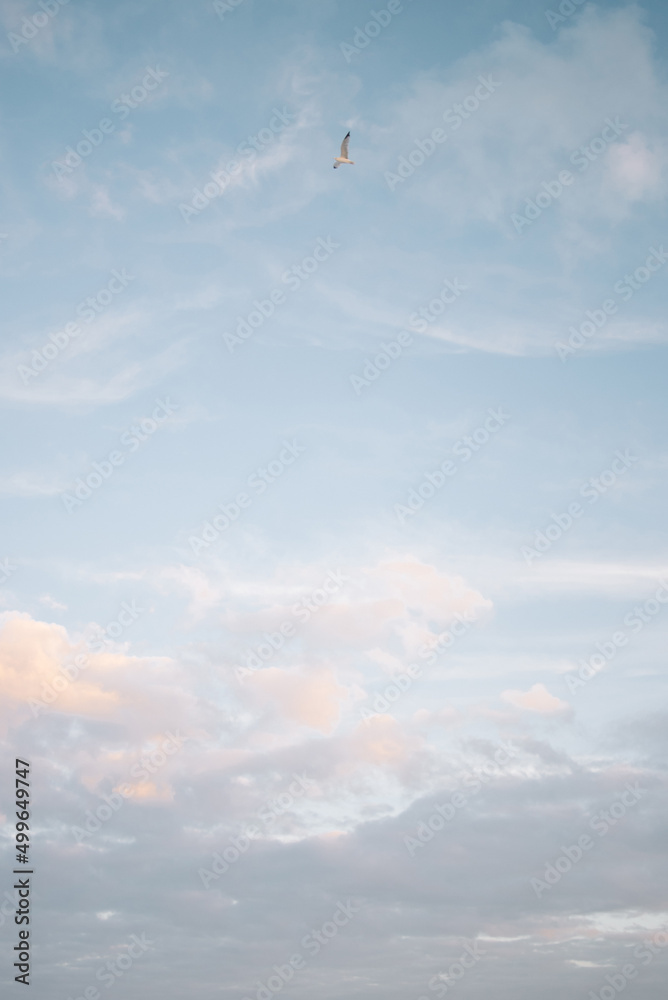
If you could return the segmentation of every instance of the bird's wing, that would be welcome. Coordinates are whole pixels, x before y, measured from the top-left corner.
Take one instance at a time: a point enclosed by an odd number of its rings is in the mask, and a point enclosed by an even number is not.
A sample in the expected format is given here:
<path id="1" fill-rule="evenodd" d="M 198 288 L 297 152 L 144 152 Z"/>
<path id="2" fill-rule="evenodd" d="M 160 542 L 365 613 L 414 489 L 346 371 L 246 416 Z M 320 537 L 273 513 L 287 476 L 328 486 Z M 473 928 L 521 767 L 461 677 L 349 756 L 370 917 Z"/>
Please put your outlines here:
<path id="1" fill-rule="evenodd" d="M 348 159 L 349 142 L 350 138 L 350 132 L 348 132 L 343 141 L 341 145 L 341 156 Z"/>

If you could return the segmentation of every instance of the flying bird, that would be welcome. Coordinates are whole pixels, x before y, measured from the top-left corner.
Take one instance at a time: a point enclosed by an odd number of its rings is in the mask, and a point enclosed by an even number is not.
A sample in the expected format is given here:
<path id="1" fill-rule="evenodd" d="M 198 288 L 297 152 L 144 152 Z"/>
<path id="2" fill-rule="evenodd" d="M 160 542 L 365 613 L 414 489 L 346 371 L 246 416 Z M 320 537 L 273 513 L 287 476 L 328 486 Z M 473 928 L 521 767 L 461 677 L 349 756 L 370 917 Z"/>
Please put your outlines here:
<path id="1" fill-rule="evenodd" d="M 333 166 L 335 170 L 337 168 L 343 163 L 352 164 L 355 162 L 348 158 L 350 130 L 345 137 L 341 145 L 341 155 L 335 159 Z"/>

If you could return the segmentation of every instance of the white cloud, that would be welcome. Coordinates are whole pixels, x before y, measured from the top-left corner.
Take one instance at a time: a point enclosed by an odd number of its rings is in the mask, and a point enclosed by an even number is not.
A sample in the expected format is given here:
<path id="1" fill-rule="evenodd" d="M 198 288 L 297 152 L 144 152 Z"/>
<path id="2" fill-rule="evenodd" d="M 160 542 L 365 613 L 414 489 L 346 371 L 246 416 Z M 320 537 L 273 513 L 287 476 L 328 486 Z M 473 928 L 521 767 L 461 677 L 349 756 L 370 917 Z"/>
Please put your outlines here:
<path id="1" fill-rule="evenodd" d="M 49 497 L 59 495 L 67 485 L 61 477 L 48 476 L 40 471 L 18 471 L 0 478 L 0 495 L 29 498 L 30 497 Z"/>

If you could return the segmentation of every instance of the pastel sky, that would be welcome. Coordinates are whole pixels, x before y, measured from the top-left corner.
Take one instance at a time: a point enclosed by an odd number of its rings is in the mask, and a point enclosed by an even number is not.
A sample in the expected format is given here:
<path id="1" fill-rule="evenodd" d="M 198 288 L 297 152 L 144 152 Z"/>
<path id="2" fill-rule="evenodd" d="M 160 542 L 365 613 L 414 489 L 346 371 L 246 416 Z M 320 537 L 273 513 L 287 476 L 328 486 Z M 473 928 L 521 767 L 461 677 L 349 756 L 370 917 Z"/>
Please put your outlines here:
<path id="1" fill-rule="evenodd" d="M 0 261 L 4 313 L 0 389 L 5 444 L 0 469 L 0 691 L 2 892 L 12 890 L 14 757 L 32 763 L 33 998 L 272 1000 L 609 998 L 620 984 L 637 1000 L 664 997 L 668 948 L 665 659 L 668 571 L 665 543 L 668 227 L 668 9 L 664 3 L 387 0 L 196 0 L 1 0 Z M 1 982 L 13 997 L 14 910 L 0 907 Z M 353 166 L 331 167 L 348 129 Z"/>

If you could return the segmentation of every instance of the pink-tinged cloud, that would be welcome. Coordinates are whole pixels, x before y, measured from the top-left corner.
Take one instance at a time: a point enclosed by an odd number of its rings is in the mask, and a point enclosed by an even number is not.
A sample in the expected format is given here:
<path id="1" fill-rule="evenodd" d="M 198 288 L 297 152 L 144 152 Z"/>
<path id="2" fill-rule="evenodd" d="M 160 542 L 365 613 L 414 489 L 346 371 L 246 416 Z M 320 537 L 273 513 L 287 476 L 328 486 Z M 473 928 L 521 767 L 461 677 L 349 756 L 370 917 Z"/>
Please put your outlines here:
<path id="1" fill-rule="evenodd" d="M 382 562 L 373 570 L 368 572 L 369 579 L 376 585 L 400 600 L 406 611 L 446 625 L 457 613 L 464 614 L 474 607 L 491 609 L 492 603 L 467 584 L 462 577 L 447 575 L 431 565 L 412 557 Z"/>
<path id="2" fill-rule="evenodd" d="M 15 717 L 17 705 L 22 706 L 26 715 L 31 712 L 30 704 L 35 701 L 45 709 L 52 705 L 61 711 L 80 713 L 96 717 L 107 716 L 120 703 L 117 692 L 107 690 L 87 677 L 84 670 L 79 671 L 79 678 L 73 683 L 61 672 L 60 666 L 74 662 L 76 656 L 85 655 L 91 665 L 103 666 L 113 657 L 103 654 L 96 655 L 85 652 L 85 646 L 72 644 L 63 626 L 33 620 L 27 615 L 9 613 L 0 618 L 0 694 L 7 713 L 7 719 Z"/>
<path id="3" fill-rule="evenodd" d="M 311 669 L 308 674 L 290 672 L 276 668 L 268 668 L 251 677 L 248 684 L 261 703 L 272 703 L 286 720 L 296 722 L 324 733 L 331 733 L 338 723 L 340 717 L 342 704 L 348 697 L 347 690 L 338 683 L 333 672 L 328 669 Z"/>
<path id="4" fill-rule="evenodd" d="M 254 591 L 252 582 L 245 586 L 242 593 L 229 592 L 229 583 L 219 588 L 219 604 L 224 607 L 225 626 L 238 636 L 249 635 L 249 646 L 253 641 L 252 636 L 275 631 L 286 623 L 295 628 L 301 641 L 307 645 L 310 653 L 323 648 L 328 656 L 335 650 L 352 646 L 359 652 L 373 650 L 376 659 L 379 650 L 404 660 L 405 656 L 414 656 L 422 645 L 428 644 L 459 615 L 478 618 L 492 609 L 492 602 L 458 576 L 451 575 L 413 557 L 401 557 L 383 561 L 371 566 L 346 566 L 347 581 L 313 612 L 296 614 L 293 609 L 303 607 L 301 599 L 310 600 L 309 588 L 304 586 L 302 580 L 295 582 L 285 578 L 271 588 L 252 610 L 248 608 L 248 596 Z M 194 595 L 206 594 L 212 608 L 215 601 L 215 590 L 200 571 L 197 576 L 186 581 Z M 310 573 L 315 580 L 325 576 L 325 570 Z"/>
<path id="5" fill-rule="evenodd" d="M 122 790 L 126 796 L 136 802 L 159 803 L 157 802 L 170 803 L 174 801 L 174 790 L 170 785 L 163 781 L 159 782 L 151 781 L 145 781 L 127 785 L 120 785 L 114 788 L 114 791 Z"/>
<path id="6" fill-rule="evenodd" d="M 521 709 L 542 714 L 555 714 L 571 711 L 571 706 L 566 702 L 552 695 L 543 684 L 535 684 L 528 691 L 512 690 L 504 691 L 501 696 L 503 700 Z"/>
<path id="7" fill-rule="evenodd" d="M 395 718 L 389 715 L 376 715 L 361 723 L 350 737 L 349 748 L 352 755 L 351 762 L 355 768 L 365 764 L 392 771 L 404 779 L 408 777 L 417 754 L 425 747 L 422 739 L 408 733 Z"/>
<path id="8" fill-rule="evenodd" d="M 147 658 L 131 656 L 110 644 L 108 651 L 93 652 L 81 639 L 72 639 L 61 625 L 33 620 L 27 613 L 9 612 L 0 615 L 0 716 L 5 726 L 53 712 L 83 716 L 93 720 L 112 720 L 122 726 L 129 745 L 142 745 L 150 732 L 164 732 L 175 725 L 174 720 L 190 714 L 184 703 L 195 713 L 196 698 L 184 686 L 182 673 L 177 664 L 167 658 Z M 191 717 L 190 734 L 194 730 Z"/>

